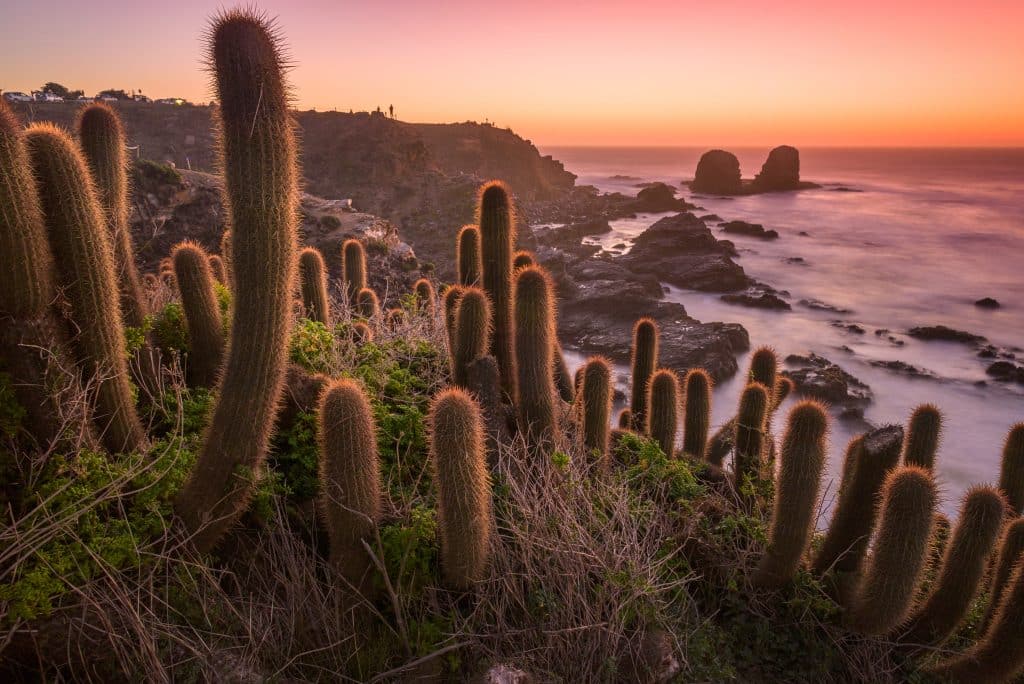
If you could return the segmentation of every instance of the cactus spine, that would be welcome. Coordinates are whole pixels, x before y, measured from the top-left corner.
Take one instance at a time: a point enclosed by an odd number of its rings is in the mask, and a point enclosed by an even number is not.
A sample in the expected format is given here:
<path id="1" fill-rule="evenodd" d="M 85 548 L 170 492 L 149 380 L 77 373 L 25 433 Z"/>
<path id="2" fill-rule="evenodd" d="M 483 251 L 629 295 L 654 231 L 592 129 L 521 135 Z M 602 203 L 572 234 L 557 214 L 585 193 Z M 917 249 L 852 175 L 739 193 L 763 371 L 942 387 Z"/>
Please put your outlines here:
<path id="1" fill-rule="evenodd" d="M 481 256 L 480 229 L 474 225 L 465 225 L 459 232 L 457 238 L 457 261 L 458 283 L 463 286 L 481 286 Z"/>
<path id="2" fill-rule="evenodd" d="M 469 365 L 478 358 L 486 354 L 490 337 L 491 315 L 489 302 L 482 289 L 475 287 L 467 287 L 459 300 L 457 314 L 453 351 L 453 383 L 464 388 L 469 387 Z"/>
<path id="3" fill-rule="evenodd" d="M 434 288 L 431 282 L 424 278 L 420 278 L 414 285 L 414 291 L 419 309 L 433 316 L 436 309 L 436 297 Z"/>
<path id="4" fill-rule="evenodd" d="M 712 382 L 710 376 L 702 369 L 693 369 L 688 372 L 685 379 L 685 397 L 684 422 L 683 453 L 697 460 L 704 460 L 710 426 L 711 410 L 711 392 Z"/>
<path id="5" fill-rule="evenodd" d="M 342 271 L 341 278 L 347 299 L 351 305 L 356 305 L 358 296 L 363 289 L 367 288 L 367 281 L 365 251 L 361 242 L 356 239 L 346 239 L 342 246 Z"/>
<path id="6" fill-rule="evenodd" d="M 213 279 L 206 253 L 200 246 L 194 243 L 181 243 L 172 251 L 175 273 L 187 326 L 189 346 L 188 365 L 189 380 L 195 385 L 209 387 L 215 385 L 222 358 L 224 345 L 223 327 L 219 305 L 213 287 Z"/>
<path id="7" fill-rule="evenodd" d="M 997 541 L 1005 510 L 1005 501 L 1000 493 L 993 487 L 974 487 L 965 495 L 958 524 L 945 552 L 941 568 L 932 592 L 910 620 L 910 628 L 900 637 L 903 641 L 915 644 L 936 645 L 946 640 L 967 613 L 983 578 L 990 555 Z"/>
<path id="8" fill-rule="evenodd" d="M 372 562 L 361 542 L 372 537 L 381 516 L 381 479 L 375 428 L 370 404 L 360 386 L 353 380 L 343 379 L 332 382 L 323 392 L 319 407 L 320 509 L 328 536 L 331 562 L 347 581 L 359 590 L 364 590 L 370 585 L 367 581 Z"/>
<path id="9" fill-rule="evenodd" d="M 532 253 L 526 250 L 518 250 L 513 256 L 513 269 L 518 270 L 526 267 L 535 265 L 536 263 L 534 256 Z"/>
<path id="10" fill-rule="evenodd" d="M 319 251 L 314 248 L 305 248 L 300 252 L 299 263 L 300 286 L 303 306 L 306 317 L 314 321 L 330 325 L 330 311 L 328 301 L 326 271 L 323 259 Z"/>
<path id="11" fill-rule="evenodd" d="M 643 430 L 646 425 L 646 411 L 647 387 L 651 376 L 654 372 L 658 363 L 659 329 L 656 322 L 649 318 L 641 318 L 634 324 L 631 360 L 631 379 L 632 383 L 630 408 L 633 426 L 638 432 Z"/>
<path id="12" fill-rule="evenodd" d="M 929 471 L 915 466 L 905 466 L 894 471 L 887 477 L 882 489 L 881 520 L 872 555 L 856 590 L 849 616 L 849 623 L 852 628 L 864 634 L 879 635 L 887 633 L 904 621 L 911 606 L 920 575 L 925 565 L 936 499 L 935 485 Z"/>
<path id="13" fill-rule="evenodd" d="M 773 349 L 766 346 L 756 349 L 751 358 L 749 372 L 748 383 L 758 383 L 773 391 L 776 383 L 777 357 Z"/>
<path id="14" fill-rule="evenodd" d="M 482 186 L 478 206 L 478 223 L 480 232 L 482 280 L 483 288 L 491 301 L 494 331 L 491 342 L 491 353 L 497 361 L 501 372 L 503 390 L 510 395 L 515 395 L 515 368 L 513 352 L 512 271 L 512 256 L 516 237 L 515 218 L 507 188 L 502 182 L 492 181 Z"/>
<path id="15" fill-rule="evenodd" d="M 429 447 L 438 493 L 438 517 L 441 546 L 441 564 L 446 583 L 453 589 L 466 590 L 485 576 L 489 560 L 493 519 L 491 485 L 485 458 L 484 429 L 480 408 L 467 392 L 457 388 L 451 388 L 440 393 L 432 400 L 429 413 Z"/>
<path id="16" fill-rule="evenodd" d="M 648 387 L 646 433 L 657 442 L 666 456 L 673 458 L 675 451 L 675 440 L 678 427 L 678 406 L 679 384 L 675 372 L 668 369 L 660 369 L 652 375 Z"/>
<path id="17" fill-rule="evenodd" d="M 741 395 L 735 429 L 734 474 L 736 489 L 741 489 L 745 481 L 756 481 L 760 476 L 769 401 L 769 391 L 765 386 L 755 383 L 747 385 Z"/>
<path id="18" fill-rule="evenodd" d="M 903 465 L 914 465 L 931 470 L 934 466 L 935 456 L 939 442 L 942 423 L 942 418 L 938 408 L 930 404 L 924 404 L 916 408 L 910 419 L 905 438 L 903 453 Z"/>
<path id="19" fill-rule="evenodd" d="M 1012 427 L 1005 441 L 1001 461 L 999 487 L 1006 498 L 1009 510 L 1013 516 L 1019 516 L 1024 510 L 1024 423 L 1018 423 Z"/>
<path id="20" fill-rule="evenodd" d="M 756 585 L 777 587 L 789 582 L 797 570 L 811 537 L 821 479 L 826 457 L 827 420 L 823 407 L 812 401 L 804 401 L 794 407 L 790 413 L 780 455 L 780 462 L 768 548 L 752 580 Z"/>
<path id="21" fill-rule="evenodd" d="M 226 269 L 225 268 L 223 259 L 219 255 L 213 254 L 208 256 L 208 259 L 212 275 L 221 286 L 229 287 Z"/>
<path id="22" fill-rule="evenodd" d="M 553 347 L 555 343 L 553 314 L 552 285 L 547 274 L 538 267 L 530 267 L 517 273 L 515 284 L 515 311 L 514 332 L 516 405 L 522 432 L 537 441 L 557 441 L 558 429 L 555 412 L 555 388 L 553 374 Z"/>
<path id="23" fill-rule="evenodd" d="M 233 282 L 232 264 L 231 260 L 232 256 L 232 237 L 230 229 L 226 229 L 221 236 L 220 247 L 220 255 L 223 262 L 227 279 L 227 283 L 230 287 Z"/>
<path id="24" fill-rule="evenodd" d="M 73 320 L 79 331 L 73 342 L 79 361 L 85 365 L 86 378 L 98 383 L 94 418 L 105 445 L 113 452 L 131 451 L 143 447 L 145 436 L 135 408 L 125 352 L 125 334 L 120 309 L 113 251 L 87 167 L 75 144 L 62 130 L 49 125 L 37 124 L 28 129 L 26 139 L 36 180 L 50 243 L 63 287 L 70 301 Z"/>
<path id="25" fill-rule="evenodd" d="M 582 368 L 582 384 L 579 391 L 582 399 L 583 441 L 588 454 L 596 452 L 598 462 L 603 468 L 606 464 L 608 455 L 610 419 L 612 403 L 611 366 L 607 359 L 600 357 L 591 357 Z"/>
<path id="26" fill-rule="evenodd" d="M 230 338 L 222 374 L 218 400 L 193 472 L 178 496 L 177 507 L 199 550 L 211 550 L 246 508 L 265 457 L 284 376 L 292 304 L 298 217 L 298 175 L 293 121 L 290 116 L 280 48 L 267 21 L 249 9 L 222 13 L 211 28 L 210 57 L 218 93 L 221 167 L 224 171 L 225 200 L 233 233 L 231 263 L 235 295 Z"/>
<path id="27" fill-rule="evenodd" d="M 1014 567 L 1024 559 L 1024 518 L 1018 518 L 1006 525 L 1000 542 L 998 558 L 995 565 L 995 570 L 990 583 L 989 594 L 989 603 L 984 617 L 979 627 L 979 633 L 984 633 L 991 622 Z"/>
<path id="28" fill-rule="evenodd" d="M 380 308 L 378 297 L 372 289 L 364 287 L 358 292 L 355 305 L 356 313 L 359 317 L 368 320 L 378 317 Z"/>

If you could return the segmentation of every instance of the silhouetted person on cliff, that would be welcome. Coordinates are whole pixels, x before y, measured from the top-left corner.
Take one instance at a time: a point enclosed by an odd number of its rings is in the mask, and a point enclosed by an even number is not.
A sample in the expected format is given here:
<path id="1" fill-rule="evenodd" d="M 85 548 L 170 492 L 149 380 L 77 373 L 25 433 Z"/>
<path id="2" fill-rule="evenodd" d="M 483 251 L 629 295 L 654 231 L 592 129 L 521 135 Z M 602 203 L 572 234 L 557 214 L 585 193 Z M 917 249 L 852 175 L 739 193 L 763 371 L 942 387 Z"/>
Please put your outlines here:
<path id="1" fill-rule="evenodd" d="M 394 119 L 394 109 L 393 105 L 389 105 L 389 112 L 390 118 Z"/>

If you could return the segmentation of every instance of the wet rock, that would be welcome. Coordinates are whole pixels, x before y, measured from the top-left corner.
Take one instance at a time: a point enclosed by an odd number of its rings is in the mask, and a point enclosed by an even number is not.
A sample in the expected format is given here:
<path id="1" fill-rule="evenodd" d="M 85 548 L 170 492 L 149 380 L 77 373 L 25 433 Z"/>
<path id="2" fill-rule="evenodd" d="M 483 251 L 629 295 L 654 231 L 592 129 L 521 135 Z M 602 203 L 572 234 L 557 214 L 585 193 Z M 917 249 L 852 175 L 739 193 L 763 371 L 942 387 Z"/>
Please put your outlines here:
<path id="1" fill-rule="evenodd" d="M 680 211 L 687 209 L 689 205 L 683 200 L 675 197 L 675 189 L 664 183 L 658 182 L 651 184 L 640 191 L 633 206 L 633 210 L 637 212 L 657 212 Z"/>
<path id="2" fill-rule="evenodd" d="M 968 344 L 984 343 L 987 339 L 983 336 L 951 328 L 944 325 L 936 325 L 934 326 L 922 326 L 911 328 L 907 333 L 912 337 L 923 340 L 930 341 L 943 341 L 956 342 Z"/>
<path id="3" fill-rule="evenodd" d="M 805 237 L 809 237 L 810 235 L 811 234 L 806 231 L 802 230 L 798 232 L 798 236 Z"/>
<path id="4" fill-rule="evenodd" d="M 755 178 L 752 184 L 754 188 L 763 192 L 792 190 L 800 188 L 800 168 L 799 153 L 797 149 L 791 146 L 783 145 L 771 150 L 760 172 Z"/>
<path id="5" fill-rule="evenodd" d="M 840 314 L 849 314 L 853 313 L 852 310 L 832 305 L 816 299 L 801 299 L 798 303 L 802 306 L 814 310 L 826 311 L 831 313 Z"/>
<path id="6" fill-rule="evenodd" d="M 835 327 L 857 335 L 862 335 L 866 333 L 865 329 L 861 326 L 854 323 L 850 323 L 840 320 L 834 320 L 829 323 L 834 327 Z"/>
<path id="7" fill-rule="evenodd" d="M 802 257 L 787 257 L 783 259 L 784 263 L 795 265 L 807 265 L 806 260 Z"/>
<path id="8" fill-rule="evenodd" d="M 874 367 L 883 368 L 899 374 L 912 377 L 933 379 L 938 377 L 930 371 L 912 365 L 900 360 L 873 360 L 868 363 Z"/>
<path id="9" fill-rule="evenodd" d="M 538 244 L 565 249 L 577 249 L 584 237 L 605 234 L 612 230 L 607 220 L 601 218 L 564 225 L 542 228 L 538 227 L 533 229 L 533 235 Z"/>
<path id="10" fill-rule="evenodd" d="M 718 149 L 706 152 L 702 155 L 696 168 L 695 177 L 691 185 L 691 190 L 695 192 L 727 195 L 740 193 L 742 189 L 740 166 L 737 157 L 732 153 Z"/>
<path id="11" fill-rule="evenodd" d="M 979 308 L 990 309 L 996 309 L 1001 308 L 1001 304 L 995 299 L 990 297 L 985 297 L 974 302 L 975 306 Z"/>
<path id="12" fill-rule="evenodd" d="M 1018 366 L 1009 361 L 1001 360 L 993 363 L 987 367 L 986 373 L 995 379 L 1004 382 L 1014 382 L 1024 384 L 1024 367 Z"/>
<path id="13" fill-rule="evenodd" d="M 722 231 L 728 233 L 748 236 L 768 240 L 773 240 L 779 237 L 778 231 L 772 230 L 765 230 L 763 225 L 750 223 L 744 221 L 736 220 L 722 224 Z"/>
<path id="14" fill-rule="evenodd" d="M 848 408 L 862 408 L 872 401 L 872 394 L 869 387 L 836 364 L 821 356 L 814 353 L 806 355 L 790 355 L 784 361 L 789 367 L 781 373 L 792 380 L 801 394 L 826 401 L 833 405 Z"/>
<path id="15" fill-rule="evenodd" d="M 707 222 L 722 222 L 722 218 L 716 214 L 708 214 L 700 217 L 701 220 Z"/>
<path id="16" fill-rule="evenodd" d="M 763 309 L 776 310 L 791 310 L 791 305 L 780 297 L 772 293 L 764 292 L 750 293 L 728 294 L 721 295 L 720 299 L 725 302 L 731 304 Z"/>

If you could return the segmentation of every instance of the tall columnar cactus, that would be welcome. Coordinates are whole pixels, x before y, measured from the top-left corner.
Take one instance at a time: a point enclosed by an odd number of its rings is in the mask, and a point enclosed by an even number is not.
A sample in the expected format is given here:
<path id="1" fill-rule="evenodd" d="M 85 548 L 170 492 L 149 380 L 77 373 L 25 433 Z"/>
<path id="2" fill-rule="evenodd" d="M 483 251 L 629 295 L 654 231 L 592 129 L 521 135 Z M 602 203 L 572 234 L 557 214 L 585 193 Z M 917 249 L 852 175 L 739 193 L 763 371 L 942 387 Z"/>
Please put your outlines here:
<path id="1" fill-rule="evenodd" d="M 886 634 L 904 621 L 911 607 L 920 576 L 925 564 L 937 495 L 931 472 L 916 466 L 905 466 L 894 471 L 887 477 L 882 489 L 881 518 L 872 556 L 869 560 L 855 593 L 848 617 L 850 627 L 862 633 L 874 635 Z"/>
<path id="2" fill-rule="evenodd" d="M 553 368 L 555 384 L 559 397 L 565 402 L 570 404 L 574 401 L 575 395 L 575 390 L 573 382 L 573 378 L 568 369 L 561 346 L 556 337 L 553 348 Z"/>
<path id="3" fill-rule="evenodd" d="M 290 115 L 281 49 L 268 21 L 251 10 L 236 10 L 220 15 L 210 30 L 210 58 L 219 100 L 219 149 L 224 178 L 224 197 L 231 227 L 234 298 L 230 338 L 216 404 L 202 449 L 190 477 L 177 497 L 177 508 L 200 550 L 211 550 L 245 510 L 262 468 L 285 373 L 297 251 L 298 181 L 294 125 Z"/>
<path id="4" fill-rule="evenodd" d="M 764 447 L 767 413 L 770 399 L 768 389 L 762 385 L 753 382 L 747 386 L 741 395 L 737 417 L 734 442 L 734 476 L 737 489 L 741 489 L 745 481 L 756 481 L 760 476 Z"/>
<path id="5" fill-rule="evenodd" d="M 357 294 L 355 305 L 355 313 L 360 317 L 369 320 L 375 318 L 379 315 L 380 309 L 379 300 L 376 294 L 372 289 L 363 287 Z"/>
<path id="6" fill-rule="evenodd" d="M 1024 670 L 1024 562 L 1018 562 L 1014 567 L 1005 593 L 1001 598 L 991 625 L 982 638 L 967 652 L 935 666 L 932 670 L 941 680 L 965 684 L 981 683 L 992 684 L 1015 681 Z"/>
<path id="7" fill-rule="evenodd" d="M 648 386 L 646 433 L 659 444 L 664 454 L 671 458 L 675 455 L 675 441 L 678 428 L 678 409 L 679 387 L 678 378 L 673 370 L 659 369 L 651 377 Z"/>
<path id="8" fill-rule="evenodd" d="M 322 256 L 316 248 L 305 248 L 299 254 L 299 270 L 302 302 L 306 316 L 311 320 L 330 325 L 330 313 L 327 286 L 326 269 Z"/>
<path id="9" fill-rule="evenodd" d="M 129 226 L 127 163 L 125 134 L 119 116 L 105 103 L 92 103 L 83 108 L 78 117 L 78 129 L 82 150 L 93 177 L 98 195 L 107 220 L 107 225 L 113 249 L 118 282 L 121 295 L 121 307 L 126 325 L 139 328 L 143 327 L 148 310 L 136 267 Z"/>
<path id="10" fill-rule="evenodd" d="M 451 388 L 440 393 L 432 400 L 429 413 L 429 445 L 438 493 L 438 525 L 441 544 L 441 565 L 446 583 L 453 589 L 465 590 L 485 577 L 489 560 L 493 519 L 491 485 L 485 458 L 484 429 L 480 408 L 468 393 L 458 388 Z"/>
<path id="11" fill-rule="evenodd" d="M 341 278 L 346 295 L 350 305 L 355 305 L 359 294 L 367 285 L 366 261 L 364 247 L 358 239 L 346 239 L 342 246 L 342 271 Z"/>
<path id="12" fill-rule="evenodd" d="M 947 545 L 939 573 L 930 595 L 910 619 L 908 629 L 902 633 L 901 640 L 911 644 L 933 645 L 941 643 L 949 637 L 968 611 L 984 576 L 990 555 L 996 544 L 1002 523 L 1006 504 L 1001 494 L 994 487 L 974 487 L 965 495 L 959 521 L 951 540 Z"/>
<path id="13" fill-rule="evenodd" d="M 514 287 L 515 312 L 514 331 L 516 406 L 522 432 L 540 442 L 558 439 L 559 429 L 555 412 L 555 388 L 553 374 L 553 346 L 555 342 L 553 314 L 553 287 L 546 272 L 538 267 L 530 267 L 517 273 Z"/>
<path id="14" fill-rule="evenodd" d="M 453 361 L 453 383 L 467 389 L 469 380 L 469 365 L 478 358 L 487 354 L 491 327 L 491 314 L 489 302 L 483 290 L 477 287 L 465 287 L 458 304 L 452 357 Z"/>
<path id="15" fill-rule="evenodd" d="M 915 465 L 923 468 L 932 469 L 934 465 L 935 457 L 939 443 L 942 424 L 942 418 L 938 408 L 930 404 L 924 404 L 916 408 L 910 419 L 906 433 L 903 451 L 903 464 L 908 465 Z"/>
<path id="16" fill-rule="evenodd" d="M 475 225 L 470 224 L 462 227 L 457 235 L 457 261 L 458 283 L 463 286 L 481 286 L 481 256 L 480 229 Z"/>
<path id="17" fill-rule="evenodd" d="M 771 412 L 776 411 L 779 407 L 793 391 L 795 386 L 792 380 L 786 377 L 781 376 L 777 376 L 775 382 L 773 394 L 773 403 Z"/>
<path id="18" fill-rule="evenodd" d="M 776 374 L 778 362 L 777 355 L 772 347 L 762 346 L 756 350 L 751 357 L 748 382 L 757 383 L 773 391 L 776 383 Z"/>
<path id="19" fill-rule="evenodd" d="M 104 444 L 113 452 L 129 451 L 141 448 L 146 440 L 136 411 L 125 352 L 125 333 L 120 309 L 113 251 L 89 172 L 77 146 L 65 132 L 51 125 L 37 124 L 28 129 L 26 140 L 60 284 L 71 303 L 71 316 L 78 331 L 73 345 L 88 384 L 96 383 L 95 419 Z"/>
<path id="20" fill-rule="evenodd" d="M 515 374 L 513 350 L 512 273 L 512 258 L 516 236 L 515 218 L 508 190 L 504 184 L 498 181 L 492 181 L 483 186 L 480 193 L 478 207 L 478 223 L 480 231 L 482 278 L 483 287 L 491 302 L 494 328 L 491 344 L 491 354 L 496 358 L 501 372 L 503 389 L 509 395 L 515 395 Z"/>
<path id="21" fill-rule="evenodd" d="M 518 270 L 526 267 L 535 265 L 536 261 L 534 256 L 530 251 L 524 250 L 518 250 L 513 256 L 513 269 Z"/>
<path id="22" fill-rule="evenodd" d="M 826 459 L 826 441 L 828 425 L 825 412 L 822 406 L 812 401 L 804 401 L 794 407 L 790 413 L 781 451 L 774 506 L 767 551 L 761 560 L 753 579 L 755 585 L 777 587 L 789 582 L 798 569 L 812 535 L 821 477 Z"/>
<path id="23" fill-rule="evenodd" d="M 417 306 L 423 311 L 433 315 L 436 309 L 436 297 L 434 288 L 431 282 L 425 278 L 421 278 L 415 282 L 413 290 L 417 300 Z"/>
<path id="24" fill-rule="evenodd" d="M 634 428 L 639 432 L 646 427 L 646 404 L 648 383 L 658 364 L 659 330 L 656 322 L 649 318 L 641 318 L 635 324 L 633 330 L 633 340 L 631 354 L 631 379 L 632 383 L 630 408 Z"/>
<path id="25" fill-rule="evenodd" d="M 223 259 L 218 254 L 211 254 L 208 259 L 212 275 L 219 284 L 225 287 L 229 287 L 229 284 L 226 270 Z M 147 276 L 151 276 L 151 274 L 146 274 Z"/>
<path id="26" fill-rule="evenodd" d="M 368 587 L 372 562 L 362 542 L 371 540 L 381 516 L 381 479 L 375 426 L 369 401 L 358 383 L 350 379 L 342 379 L 333 382 L 324 389 L 319 406 L 319 473 L 321 488 L 319 504 L 328 537 L 331 563 L 356 590 L 365 591 Z"/>
<path id="27" fill-rule="evenodd" d="M 187 242 L 175 247 L 173 251 L 174 268 L 186 321 L 189 342 L 188 369 L 189 380 L 194 385 L 210 387 L 216 383 L 225 344 L 220 308 L 213 286 L 213 279 L 206 252 L 198 244 Z"/>
<path id="28" fill-rule="evenodd" d="M 456 331 L 458 308 L 459 301 L 465 290 L 464 286 L 457 285 L 453 285 L 445 289 L 442 299 L 442 303 L 449 353 L 453 365 L 454 363 L 455 335 Z"/>
<path id="29" fill-rule="evenodd" d="M 222 234 L 220 244 L 220 255 L 225 267 L 225 272 L 227 276 L 229 286 L 233 286 L 232 255 L 232 234 L 230 229 L 226 229 Z"/>
<path id="30" fill-rule="evenodd" d="M 876 521 L 878 495 L 889 472 L 898 465 L 904 430 L 898 426 L 887 426 L 852 440 L 847 450 L 840 486 L 832 518 L 823 542 L 814 560 L 813 571 L 819 575 L 832 571 L 850 578 L 859 571 Z"/>
<path id="31" fill-rule="evenodd" d="M 979 628 L 979 633 L 984 633 L 993 618 L 1001 598 L 1015 566 L 1024 561 L 1024 518 L 1019 517 L 1005 526 L 999 546 L 998 557 L 989 587 L 989 603 L 984 617 Z"/>
<path id="32" fill-rule="evenodd" d="M 1004 443 L 1000 471 L 999 487 L 1008 502 L 1008 509 L 1013 515 L 1018 516 L 1024 511 L 1024 423 L 1018 423 L 1012 427 Z"/>
<path id="33" fill-rule="evenodd" d="M 603 468 L 607 462 L 609 442 L 610 417 L 612 406 L 611 366 L 608 360 L 602 357 L 591 357 L 582 368 L 582 380 L 580 390 L 583 431 L 583 442 L 588 454 L 596 453 L 598 462 Z"/>
<path id="34" fill-rule="evenodd" d="M 685 380 L 685 393 L 683 453 L 697 460 L 704 460 L 710 426 L 711 414 L 711 395 L 712 381 L 707 372 L 702 369 L 692 369 L 687 374 Z"/>
<path id="35" fill-rule="evenodd" d="M 53 259 L 46 237 L 43 219 L 20 124 L 4 99 L 0 98 L 0 252 L 4 263 L 0 271 L 0 355 L 4 358 L 17 399 L 26 412 L 26 426 L 31 436 L 43 446 L 48 446 L 61 432 L 60 406 L 56 396 L 45 386 L 49 366 L 47 357 L 38 350 L 51 349 L 60 353 L 60 326 L 50 307 L 56 296 Z"/>

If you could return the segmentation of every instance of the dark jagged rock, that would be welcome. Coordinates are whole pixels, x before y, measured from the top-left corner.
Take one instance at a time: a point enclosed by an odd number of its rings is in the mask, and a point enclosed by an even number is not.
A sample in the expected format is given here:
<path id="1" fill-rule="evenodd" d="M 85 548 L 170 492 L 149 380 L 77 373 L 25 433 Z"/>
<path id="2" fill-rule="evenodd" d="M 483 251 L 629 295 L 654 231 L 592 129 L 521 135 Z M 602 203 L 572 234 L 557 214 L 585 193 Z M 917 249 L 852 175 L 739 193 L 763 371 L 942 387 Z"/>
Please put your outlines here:
<path id="1" fill-rule="evenodd" d="M 995 299 L 990 297 L 985 297 L 974 302 L 975 306 L 979 308 L 990 309 L 996 309 L 1001 308 L 1001 304 Z"/>
<path id="2" fill-rule="evenodd" d="M 932 379 L 936 378 L 935 374 L 930 371 L 912 365 L 900 360 L 873 360 L 868 363 L 874 367 L 883 368 L 899 374 L 917 378 Z"/>
<path id="3" fill-rule="evenodd" d="M 736 253 L 732 242 L 716 240 L 706 225 L 690 212 L 660 219 L 635 239 L 631 252 L 619 258 L 634 272 L 653 274 L 663 281 L 679 287 L 714 292 L 734 292 L 745 289 L 751 282 L 741 267 L 731 259 Z"/>
<path id="4" fill-rule="evenodd" d="M 728 233 L 748 236 L 762 239 L 771 240 L 777 239 L 779 236 L 778 232 L 774 230 L 765 230 L 763 225 L 750 223 L 744 221 L 734 220 L 722 224 L 722 231 Z"/>
<path id="5" fill-rule="evenodd" d="M 781 372 L 794 382 L 798 391 L 802 394 L 826 401 L 833 405 L 848 408 L 862 408 L 871 401 L 872 395 L 869 387 L 834 363 L 814 353 L 807 355 L 789 355 L 785 361 L 790 368 Z"/>
<path id="6" fill-rule="evenodd" d="M 784 145 L 771 150 L 760 172 L 755 178 L 752 185 L 756 190 L 766 192 L 800 189 L 800 163 L 798 150 L 792 146 Z"/>
<path id="7" fill-rule="evenodd" d="M 664 183 L 659 182 L 651 184 L 640 191 L 633 206 L 635 212 L 649 212 L 654 213 L 658 212 L 683 211 L 689 207 L 688 203 L 681 199 L 675 197 L 675 189 Z"/>
<path id="8" fill-rule="evenodd" d="M 956 342 L 968 344 L 975 344 L 985 342 L 986 338 L 983 336 L 951 328 L 944 325 L 937 325 L 933 326 L 921 326 L 912 328 L 908 331 L 908 335 L 915 338 L 928 341 L 943 341 Z"/>
<path id="9" fill-rule="evenodd" d="M 850 323 L 840 320 L 834 320 L 829 323 L 833 326 L 851 333 L 859 335 L 865 334 L 866 330 L 861 326 L 854 323 Z"/>
<path id="10" fill-rule="evenodd" d="M 702 193 L 731 195 L 740 193 L 742 189 L 740 166 L 737 157 L 733 154 L 724 150 L 717 149 L 706 152 L 702 155 L 696 168 L 695 177 L 690 186 L 692 191 Z"/>
<path id="11" fill-rule="evenodd" d="M 831 313 L 840 314 L 848 314 L 852 313 L 852 310 L 828 304 L 816 299 L 801 299 L 798 303 L 802 306 L 814 310 L 826 311 Z"/>
<path id="12" fill-rule="evenodd" d="M 1014 382 L 1024 384 L 1024 367 L 1018 366 L 1011 362 L 1002 360 L 993 363 L 987 367 L 986 372 L 987 374 L 997 380 L 1005 382 Z"/>
<path id="13" fill-rule="evenodd" d="M 758 292 L 754 293 L 727 294 L 721 295 L 720 299 L 725 302 L 731 304 L 763 309 L 776 310 L 792 310 L 791 305 L 777 295 L 769 292 Z"/>

